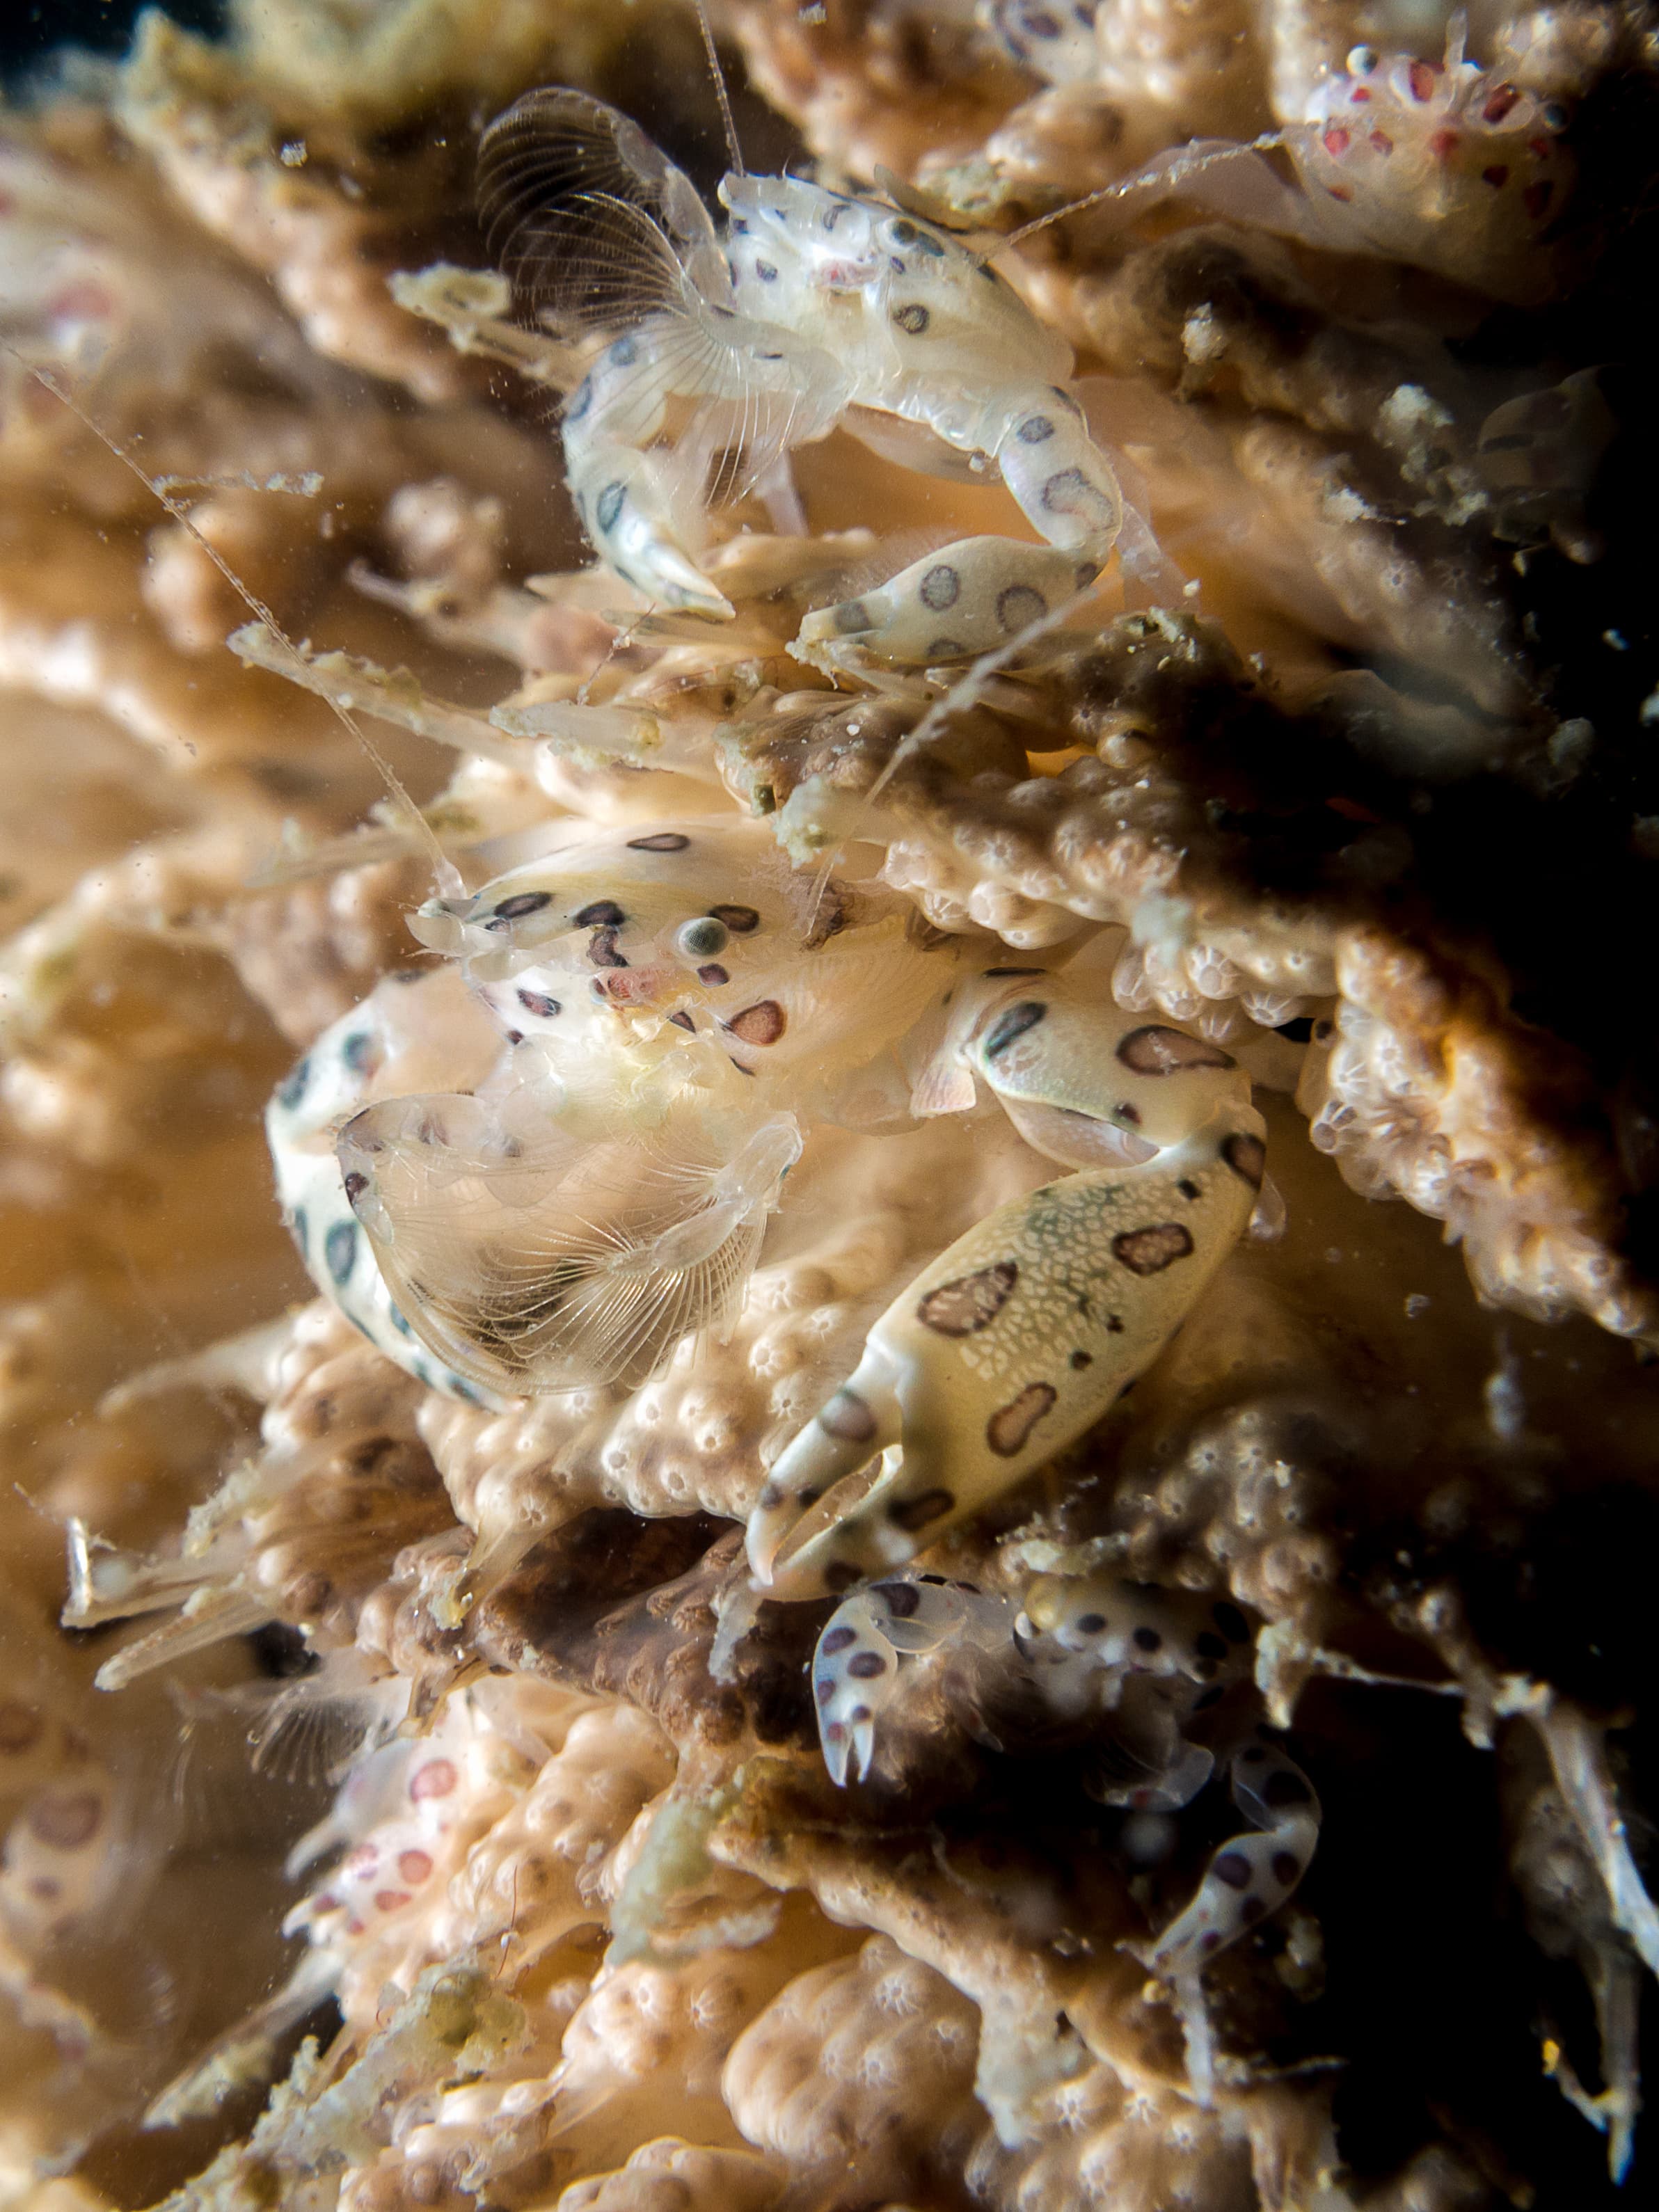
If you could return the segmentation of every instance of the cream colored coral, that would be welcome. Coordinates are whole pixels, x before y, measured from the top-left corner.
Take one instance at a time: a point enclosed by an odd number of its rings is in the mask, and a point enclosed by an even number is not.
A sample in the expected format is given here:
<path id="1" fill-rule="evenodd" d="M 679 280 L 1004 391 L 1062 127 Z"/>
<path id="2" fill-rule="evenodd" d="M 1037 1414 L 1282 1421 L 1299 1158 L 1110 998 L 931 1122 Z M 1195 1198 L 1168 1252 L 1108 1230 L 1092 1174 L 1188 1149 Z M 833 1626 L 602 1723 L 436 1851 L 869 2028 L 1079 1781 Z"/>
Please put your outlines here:
<path id="1" fill-rule="evenodd" d="M 556 2212 L 766 2212 L 785 2185 L 779 2171 L 752 2154 L 726 2149 L 711 2149 L 666 2137 L 642 2144 L 619 2171 L 571 2184 L 558 2197 Z"/>
<path id="2" fill-rule="evenodd" d="M 926 2196 L 928 2174 L 951 2168 L 978 2118 L 972 2093 L 978 2014 L 943 1978 L 878 1936 L 854 1957 L 824 1966 L 793 1981 L 732 2047 L 721 2082 L 726 2102 L 747 2139 L 800 2171 L 832 2178 L 850 2171 L 870 2197 Z"/>

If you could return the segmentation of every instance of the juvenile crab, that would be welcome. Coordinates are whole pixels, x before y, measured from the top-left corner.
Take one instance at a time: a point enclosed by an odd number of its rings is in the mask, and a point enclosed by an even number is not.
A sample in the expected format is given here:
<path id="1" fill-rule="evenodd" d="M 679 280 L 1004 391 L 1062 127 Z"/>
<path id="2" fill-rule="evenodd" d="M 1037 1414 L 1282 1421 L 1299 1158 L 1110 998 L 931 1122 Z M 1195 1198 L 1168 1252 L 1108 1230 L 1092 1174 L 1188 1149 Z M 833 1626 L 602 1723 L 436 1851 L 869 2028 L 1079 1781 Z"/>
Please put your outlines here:
<path id="1" fill-rule="evenodd" d="M 1061 952 L 1009 961 L 992 940 L 937 938 L 893 892 L 833 882 L 819 900 L 757 823 L 731 818 L 595 830 L 586 825 L 468 898 L 433 898 L 412 919 L 421 940 L 459 964 L 414 979 L 393 977 L 325 1035 L 277 1093 L 267 1119 L 283 1201 L 317 1283 L 378 1346 L 427 1383 L 490 1401 L 647 1376 L 684 1336 L 731 1315 L 803 1130 L 821 1121 L 906 1127 L 914 1115 L 971 1110 L 982 1084 L 1031 1146 L 1072 1172 L 989 1215 L 908 1284 L 871 1330 L 861 1362 L 773 1466 L 750 1523 L 750 1559 L 765 1595 L 805 1599 L 893 1569 L 1079 1435 L 1155 1357 L 1224 1259 L 1255 1206 L 1266 1156 L 1247 1075 L 1215 1044 L 1112 1006 L 1099 976 L 1067 974 Z M 826 1493 L 875 1465 L 874 1479 L 846 1503 Z"/>
<path id="2" fill-rule="evenodd" d="M 931 1674 L 950 1720 L 993 1750 L 1060 1729 L 1102 1753 L 1086 1789 L 1097 1801 L 1127 1813 L 1120 1844 L 1132 1859 L 1157 1860 L 1172 1840 L 1167 1816 L 1187 1808 L 1210 1783 L 1219 1758 L 1250 1831 L 1229 1837 L 1212 1851 L 1193 1896 L 1139 1955 L 1149 1971 L 1176 1990 L 1185 2017 L 1194 2087 L 1207 2095 L 1213 2058 L 1199 1982 L 1208 1961 L 1285 1904 L 1301 1881 L 1317 1844 L 1321 1808 L 1310 1780 L 1278 1745 L 1257 1733 L 1248 1708 L 1253 1632 L 1244 1613 L 1230 1601 L 1158 1589 L 1099 1572 L 1038 1575 L 1019 1601 L 932 1575 L 904 1574 L 865 1586 L 847 1597 L 825 1626 L 814 1653 L 813 1686 L 825 1764 L 838 1786 L 871 1772 L 879 1725 L 898 1720 Z M 1191 1723 L 1212 1712 L 1221 1724 L 1215 1750 L 1191 1737 Z"/>
<path id="3" fill-rule="evenodd" d="M 1467 19 L 1461 9 L 1449 18 L 1442 60 L 1355 46 L 1340 69 L 1326 69 L 1283 120 L 1276 139 L 1291 155 L 1301 191 L 1291 190 L 1255 148 L 1200 136 L 1162 153 L 1119 185 L 1126 213 L 1171 192 L 1221 213 L 1337 252 L 1373 254 L 1428 268 L 1504 298 L 1528 301 L 1550 289 L 1547 237 L 1571 189 L 1572 164 L 1561 138 L 1571 119 L 1566 105 L 1516 80 L 1528 60 L 1523 47 L 1483 68 L 1466 58 Z M 1110 47 L 1125 40 L 1124 10 L 1082 1 L 1051 7 L 1025 0 L 998 0 L 987 15 L 991 33 L 1016 59 L 1056 86 L 1091 87 Z M 1184 13 L 1170 21 L 1179 62 L 1190 70 L 1194 57 L 1184 48 L 1195 27 Z M 1214 27 L 1222 48 L 1234 34 L 1231 14 Z"/>
<path id="4" fill-rule="evenodd" d="M 605 562 L 659 607 L 729 620 L 733 607 L 699 563 L 710 480 L 729 492 L 777 486 L 787 453 L 841 424 L 878 450 L 933 473 L 975 477 L 997 471 L 1046 545 L 985 535 L 957 541 L 912 562 L 880 587 L 808 614 L 793 651 L 828 672 L 864 659 L 916 667 L 959 661 L 1007 642 L 1089 588 L 1108 557 L 1123 520 L 1118 483 L 1067 386 L 1073 356 L 1065 339 L 1039 323 L 996 270 L 950 232 L 899 205 L 792 179 L 727 174 L 719 191 L 731 218 L 723 240 L 689 181 L 625 116 L 585 94 L 553 88 L 526 94 L 489 127 L 480 147 L 480 198 L 492 250 L 541 326 L 581 348 L 585 372 L 562 410 L 565 471 L 580 517 Z"/>

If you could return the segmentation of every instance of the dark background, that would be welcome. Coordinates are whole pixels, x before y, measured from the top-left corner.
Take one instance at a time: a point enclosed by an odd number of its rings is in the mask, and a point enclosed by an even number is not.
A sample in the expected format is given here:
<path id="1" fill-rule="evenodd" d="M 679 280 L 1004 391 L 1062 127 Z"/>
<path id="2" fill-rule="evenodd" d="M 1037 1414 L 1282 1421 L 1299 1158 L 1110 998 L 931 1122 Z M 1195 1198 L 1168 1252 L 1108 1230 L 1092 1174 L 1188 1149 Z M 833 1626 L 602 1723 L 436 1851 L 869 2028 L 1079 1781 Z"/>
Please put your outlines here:
<path id="1" fill-rule="evenodd" d="M 70 44 L 99 52 L 120 53 L 130 42 L 132 23 L 147 0 L 0 0 L 0 69 L 10 80 L 25 76 L 56 48 Z M 222 0 L 167 0 L 166 12 L 183 25 L 198 29 L 216 29 L 223 18 Z"/>

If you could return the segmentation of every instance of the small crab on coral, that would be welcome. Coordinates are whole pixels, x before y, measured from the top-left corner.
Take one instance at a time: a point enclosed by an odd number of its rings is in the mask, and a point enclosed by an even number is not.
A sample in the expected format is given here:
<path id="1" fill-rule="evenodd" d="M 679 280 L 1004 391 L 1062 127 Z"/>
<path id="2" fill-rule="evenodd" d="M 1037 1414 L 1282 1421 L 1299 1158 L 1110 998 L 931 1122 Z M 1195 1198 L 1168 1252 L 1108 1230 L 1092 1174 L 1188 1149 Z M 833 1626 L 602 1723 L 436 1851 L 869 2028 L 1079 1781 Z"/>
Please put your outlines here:
<path id="1" fill-rule="evenodd" d="M 1356 45 L 1340 65 L 1322 68 L 1294 109 L 1280 105 L 1281 131 L 1247 145 L 1200 134 L 1165 149 L 1107 190 L 1132 214 L 1167 192 L 1194 199 L 1219 213 L 1332 251 L 1370 254 L 1424 267 L 1505 299 L 1534 300 L 1551 289 L 1549 236 L 1570 193 L 1574 167 L 1562 138 L 1571 119 L 1567 104 L 1519 83 L 1515 53 L 1482 68 L 1466 57 L 1467 18 L 1461 9 L 1449 18 L 1442 60 Z M 1131 44 L 1123 7 L 1047 8 L 1011 0 L 990 11 L 992 32 L 1011 55 L 1076 100 L 1121 76 L 1107 58 Z M 1168 73 L 1184 85 L 1203 49 L 1188 48 L 1196 28 L 1183 14 L 1145 30 L 1173 41 Z M 1195 75 L 1213 106 L 1235 17 L 1223 9 L 1212 27 L 1212 67 Z M 1289 152 L 1301 190 L 1291 191 L 1261 155 L 1275 144 Z M 1200 105 L 1180 114 L 1186 125 L 1216 127 Z"/>
<path id="2" fill-rule="evenodd" d="M 1012 963 L 979 936 L 939 939 L 894 893 L 830 881 L 821 901 L 779 854 L 765 824 L 725 820 L 585 831 L 465 897 L 434 897 L 413 918 L 421 939 L 459 966 L 389 981 L 325 1034 L 279 1091 L 268 1116 L 280 1193 L 317 1283 L 375 1343 L 424 1382 L 491 1401 L 651 1374 L 684 1337 L 729 1318 L 804 1131 L 823 1122 L 903 1128 L 914 1117 L 973 1110 L 982 1084 L 1030 1145 L 1072 1173 L 997 1211 L 952 1245 L 876 1322 L 859 1366 L 775 1464 L 750 1526 L 750 1559 L 769 1595 L 806 1599 L 894 1566 L 1030 1471 L 1090 1424 L 1153 1358 L 1200 1296 L 1257 1206 L 1266 1155 L 1247 1076 L 1227 1052 L 1173 1025 L 1121 1013 L 1054 955 Z M 827 1492 L 878 1461 L 874 1483 L 840 1508 Z"/>
<path id="3" fill-rule="evenodd" d="M 826 1765 L 837 1785 L 870 1774 L 882 1719 L 900 1720 L 927 1674 L 942 1673 L 945 1707 L 957 1723 L 990 1748 L 1054 1733 L 1100 1747 L 1105 1756 L 1085 1787 L 1097 1801 L 1145 1817 L 1138 1835 L 1156 1850 L 1165 1819 L 1194 1802 L 1215 1772 L 1217 1754 L 1188 1734 L 1190 1722 L 1218 1706 L 1249 1674 L 1255 1632 L 1233 1601 L 1161 1589 L 1098 1571 L 1040 1574 L 1018 1601 L 936 1575 L 901 1575 L 863 1586 L 843 1600 L 819 1636 L 813 1662 L 814 1696 Z M 1235 1720 L 1221 1747 L 1234 1800 L 1253 1828 L 1216 1847 L 1192 1899 L 1143 1953 L 1148 1970 L 1178 1990 L 1187 2020 L 1195 2084 L 1206 2093 L 1212 2067 L 1198 1978 L 1211 1959 L 1285 1902 L 1304 1875 L 1317 1843 L 1320 1808 L 1309 1778 L 1276 1744 Z"/>
<path id="4" fill-rule="evenodd" d="M 783 470 L 790 448 L 822 438 L 837 424 L 914 466 L 946 476 L 998 473 L 1046 544 L 983 536 L 957 541 L 905 567 L 878 589 L 809 614 L 793 646 L 797 658 L 830 672 L 866 658 L 913 668 L 960 660 L 1016 637 L 1090 589 L 1123 521 L 1119 486 L 1069 389 L 1071 347 L 1037 320 L 986 258 L 911 205 L 855 196 L 793 178 L 728 174 L 719 191 L 731 218 L 723 240 L 690 183 L 629 119 L 587 95 L 551 88 L 526 94 L 489 128 L 480 151 L 480 197 L 493 248 L 539 325 L 572 344 L 574 386 L 562 416 L 566 472 L 579 514 L 609 568 L 660 605 L 729 620 L 734 610 L 701 563 L 701 520 L 709 480 L 788 497 Z"/>

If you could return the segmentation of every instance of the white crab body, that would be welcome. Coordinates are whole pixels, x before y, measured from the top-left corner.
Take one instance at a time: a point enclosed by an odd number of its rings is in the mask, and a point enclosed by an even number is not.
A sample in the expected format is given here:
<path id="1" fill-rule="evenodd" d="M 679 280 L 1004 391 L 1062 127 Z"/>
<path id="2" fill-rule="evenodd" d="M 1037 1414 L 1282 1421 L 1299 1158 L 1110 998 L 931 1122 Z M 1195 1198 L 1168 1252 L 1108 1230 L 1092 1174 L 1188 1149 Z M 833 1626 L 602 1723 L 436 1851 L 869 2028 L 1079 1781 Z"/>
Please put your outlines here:
<path id="1" fill-rule="evenodd" d="M 564 411 L 566 477 L 585 526 L 608 565 L 659 605 L 726 619 L 733 609 L 699 563 L 710 483 L 764 483 L 790 449 L 864 416 L 891 418 L 915 465 L 999 474 L 1044 544 L 985 535 L 944 546 L 871 592 L 809 616 L 795 644 L 797 656 L 830 670 L 860 655 L 911 666 L 945 663 L 1000 647 L 1069 605 L 1099 574 L 1122 525 L 1118 483 L 1068 389 L 1072 352 L 984 260 L 947 231 L 896 207 L 791 179 L 728 175 L 720 190 L 731 222 L 722 240 L 685 180 L 626 118 L 582 94 L 550 89 L 526 96 L 490 127 L 480 156 L 483 197 L 494 243 L 544 322 L 574 336 L 605 337 Z"/>

